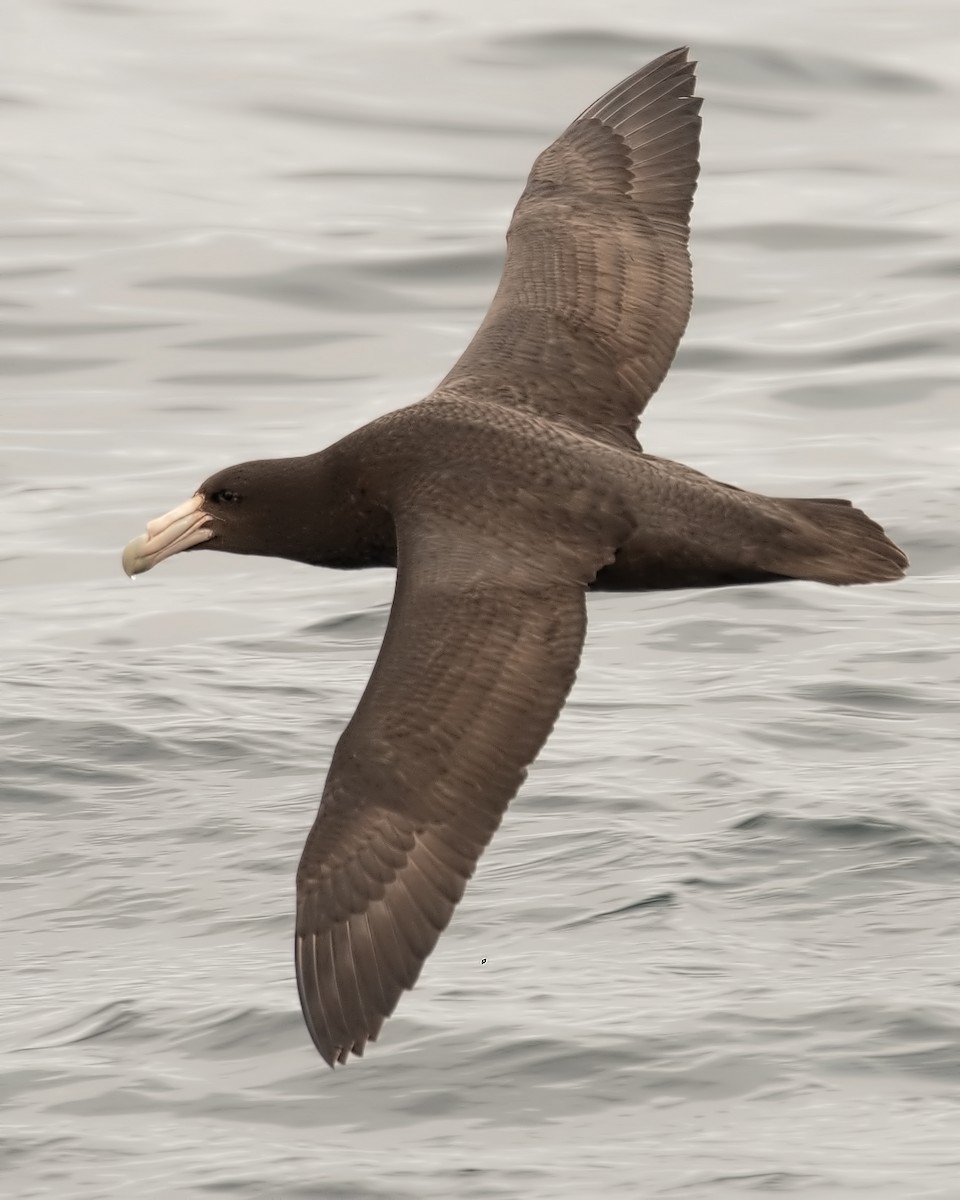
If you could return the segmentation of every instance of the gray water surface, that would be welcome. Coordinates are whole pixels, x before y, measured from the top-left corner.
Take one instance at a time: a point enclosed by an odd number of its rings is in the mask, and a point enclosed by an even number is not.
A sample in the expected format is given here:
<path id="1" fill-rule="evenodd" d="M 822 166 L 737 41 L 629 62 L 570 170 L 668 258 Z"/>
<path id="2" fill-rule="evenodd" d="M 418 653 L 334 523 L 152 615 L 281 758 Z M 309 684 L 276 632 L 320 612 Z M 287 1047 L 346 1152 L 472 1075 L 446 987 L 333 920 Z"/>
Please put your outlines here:
<path id="1" fill-rule="evenodd" d="M 14 1197 L 666 1197 L 941 1198 L 960 1197 L 960 875 L 958 558 L 958 113 L 960 22 L 953 0 L 631 3 L 360 0 L 346 10 L 305 0 L 20 0 L 0 51 L 0 708 L 0 1016 L 0 1191 Z M 190 554 L 131 586 L 120 573 L 119 548 L 218 467 L 252 457 L 304 453 L 431 389 L 465 344 L 496 286 L 508 216 L 534 155 L 591 100 L 650 57 L 682 42 L 693 46 L 704 96 L 703 174 L 693 217 L 697 306 L 676 365 L 643 422 L 645 447 L 746 487 L 789 495 L 849 496 L 884 524 L 913 560 L 910 578 L 895 586 L 839 591 L 800 582 L 766 589 L 595 597 L 580 682 L 420 982 L 364 1059 L 331 1074 L 312 1050 L 297 1007 L 291 944 L 294 870 L 330 755 L 374 661 L 392 593 L 390 573 L 338 574 L 275 561 Z"/>

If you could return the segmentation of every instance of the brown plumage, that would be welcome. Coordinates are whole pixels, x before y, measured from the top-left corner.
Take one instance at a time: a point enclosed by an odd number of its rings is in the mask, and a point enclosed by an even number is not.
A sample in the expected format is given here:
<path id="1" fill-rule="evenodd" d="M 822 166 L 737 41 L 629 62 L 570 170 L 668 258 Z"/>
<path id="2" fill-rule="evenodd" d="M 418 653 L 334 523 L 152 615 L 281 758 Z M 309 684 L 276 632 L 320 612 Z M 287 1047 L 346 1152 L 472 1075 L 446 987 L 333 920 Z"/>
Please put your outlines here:
<path id="1" fill-rule="evenodd" d="M 688 320 L 693 295 L 688 242 L 690 212 L 699 169 L 700 99 L 694 96 L 694 67 L 682 48 L 666 54 L 627 79 L 587 109 L 535 162 L 508 229 L 506 261 L 498 290 L 479 330 L 441 387 L 517 405 L 635 449 L 638 418 L 667 373 Z"/>
<path id="2" fill-rule="evenodd" d="M 776 499 L 751 493 L 642 452 L 634 436 L 639 416 L 669 367 L 690 312 L 691 282 L 687 243 L 700 128 L 693 67 L 682 48 L 653 61 L 592 105 L 536 162 L 510 225 L 504 273 L 489 312 L 458 363 L 427 400 L 377 420 L 317 455 L 241 464 L 207 479 L 193 499 L 151 524 L 124 552 L 124 567 L 134 575 L 183 548 L 278 556 L 331 567 L 399 566 L 393 608 L 376 668 L 336 751 L 297 874 L 296 971 L 303 1013 L 315 1046 L 330 1065 L 361 1052 L 417 978 L 517 789 L 552 728 L 575 677 L 585 633 L 588 589 L 648 590 L 804 578 L 837 585 L 899 579 L 907 559 L 875 523 L 843 499 Z"/>

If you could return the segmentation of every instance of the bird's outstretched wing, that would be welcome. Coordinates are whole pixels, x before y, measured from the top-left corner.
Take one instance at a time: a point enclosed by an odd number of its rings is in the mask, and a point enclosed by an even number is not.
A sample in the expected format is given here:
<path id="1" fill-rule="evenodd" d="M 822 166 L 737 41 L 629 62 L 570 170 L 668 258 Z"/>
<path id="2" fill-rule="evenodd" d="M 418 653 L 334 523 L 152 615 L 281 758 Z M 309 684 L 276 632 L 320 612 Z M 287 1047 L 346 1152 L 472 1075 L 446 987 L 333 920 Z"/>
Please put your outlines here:
<path id="1" fill-rule="evenodd" d="M 586 562 L 582 571 L 552 551 L 555 561 L 540 564 L 504 551 L 503 538 L 478 537 L 459 525 L 431 523 L 430 527 L 399 528 L 399 569 L 393 607 L 377 664 L 356 712 L 336 748 L 317 817 L 306 842 L 297 877 L 296 968 L 302 1010 L 313 1041 L 329 1065 L 362 1053 L 366 1040 L 374 1039 L 404 990 L 412 987 L 526 772 L 548 735 L 573 682 L 585 633 L 585 586 L 599 564 Z"/>
<path id="2" fill-rule="evenodd" d="M 639 416 L 666 374 L 688 320 L 693 293 L 688 249 L 689 219 L 699 168 L 700 99 L 694 96 L 695 68 L 683 47 L 654 60 L 595 102 L 536 160 L 507 232 L 508 251 L 500 284 L 484 320 L 459 361 L 438 388 L 526 407 L 613 441 L 634 446 Z"/>

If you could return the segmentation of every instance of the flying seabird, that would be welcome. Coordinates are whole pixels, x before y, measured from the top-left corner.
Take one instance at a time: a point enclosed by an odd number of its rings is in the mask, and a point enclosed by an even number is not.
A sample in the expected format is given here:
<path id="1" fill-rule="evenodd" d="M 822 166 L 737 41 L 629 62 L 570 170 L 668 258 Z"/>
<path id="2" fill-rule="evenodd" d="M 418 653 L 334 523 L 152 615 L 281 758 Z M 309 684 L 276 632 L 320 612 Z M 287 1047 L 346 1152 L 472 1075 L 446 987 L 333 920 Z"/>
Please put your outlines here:
<path id="1" fill-rule="evenodd" d="M 640 416 L 668 370 L 689 317 L 692 289 L 687 237 L 698 168 L 700 121 L 694 67 L 681 47 L 641 68 L 593 104 L 536 160 L 509 227 L 504 272 L 488 313 L 458 362 L 428 398 L 373 421 L 320 453 L 234 465 L 208 478 L 191 499 L 155 521 L 123 551 L 123 567 L 131 577 L 182 550 L 201 549 L 279 557 L 330 568 L 398 567 L 393 605 L 376 667 L 335 752 L 297 873 L 295 966 L 303 1015 L 316 1048 L 330 1066 L 361 1053 L 417 978 L 566 699 L 582 653 L 588 589 L 642 591 L 806 579 L 839 586 L 900 579 L 908 560 L 875 523 L 846 500 L 772 498 L 718 482 L 688 467 L 644 453 L 635 436 Z"/>

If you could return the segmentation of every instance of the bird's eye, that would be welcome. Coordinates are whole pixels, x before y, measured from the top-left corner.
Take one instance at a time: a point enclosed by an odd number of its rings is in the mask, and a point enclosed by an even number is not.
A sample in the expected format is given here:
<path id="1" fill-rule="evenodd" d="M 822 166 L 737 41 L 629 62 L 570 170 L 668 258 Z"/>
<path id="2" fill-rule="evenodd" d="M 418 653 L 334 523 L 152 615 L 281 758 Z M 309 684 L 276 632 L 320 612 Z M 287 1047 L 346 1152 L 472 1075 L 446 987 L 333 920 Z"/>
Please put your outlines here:
<path id="1" fill-rule="evenodd" d="M 234 503 L 239 502 L 241 498 L 239 494 L 231 490 L 226 489 L 215 492 L 209 499 L 215 503 Z"/>

